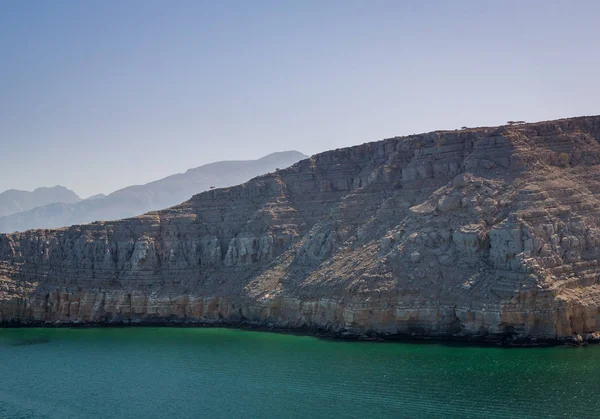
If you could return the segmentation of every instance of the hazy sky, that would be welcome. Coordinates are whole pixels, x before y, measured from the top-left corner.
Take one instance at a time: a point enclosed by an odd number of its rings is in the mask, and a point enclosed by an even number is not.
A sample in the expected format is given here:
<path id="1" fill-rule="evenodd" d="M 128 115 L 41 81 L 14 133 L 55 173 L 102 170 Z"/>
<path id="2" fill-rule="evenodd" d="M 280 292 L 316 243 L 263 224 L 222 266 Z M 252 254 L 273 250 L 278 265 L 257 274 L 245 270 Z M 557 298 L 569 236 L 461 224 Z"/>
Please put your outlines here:
<path id="1" fill-rule="evenodd" d="M 145 182 L 216 160 L 256 158 L 275 151 L 294 149 L 309 154 L 398 135 L 469 126 L 498 125 L 510 119 L 539 120 L 600 113 L 600 1 L 500 1 L 496 0 L 452 1 L 304 1 L 162 1 L 0 0 L 0 190 L 63 184 L 84 196 Z"/>

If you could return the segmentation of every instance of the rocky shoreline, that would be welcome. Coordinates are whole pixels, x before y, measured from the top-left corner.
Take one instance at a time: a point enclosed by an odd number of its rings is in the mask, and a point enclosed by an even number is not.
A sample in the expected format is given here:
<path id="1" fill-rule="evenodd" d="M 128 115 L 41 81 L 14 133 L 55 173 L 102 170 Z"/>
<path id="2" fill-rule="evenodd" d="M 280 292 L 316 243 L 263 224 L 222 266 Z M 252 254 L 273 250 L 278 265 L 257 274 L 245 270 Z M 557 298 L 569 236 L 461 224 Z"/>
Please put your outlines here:
<path id="1" fill-rule="evenodd" d="M 100 323 L 78 322 L 64 323 L 59 321 L 49 322 L 1 323 L 0 329 L 37 328 L 127 328 L 165 327 L 184 328 L 224 328 L 305 336 L 311 336 L 322 339 L 371 342 L 430 343 L 438 343 L 451 345 L 490 346 L 508 348 L 537 348 L 561 346 L 578 347 L 600 344 L 600 334 L 574 335 L 566 338 L 544 339 L 519 338 L 512 335 L 507 335 L 503 337 L 459 336 L 454 335 L 442 336 L 435 336 L 419 335 L 415 333 L 398 333 L 394 334 L 338 332 L 320 328 L 298 327 L 294 328 L 251 322 L 233 323 L 218 321 L 208 322 L 172 320 L 168 321 L 144 322 L 110 322 Z"/>

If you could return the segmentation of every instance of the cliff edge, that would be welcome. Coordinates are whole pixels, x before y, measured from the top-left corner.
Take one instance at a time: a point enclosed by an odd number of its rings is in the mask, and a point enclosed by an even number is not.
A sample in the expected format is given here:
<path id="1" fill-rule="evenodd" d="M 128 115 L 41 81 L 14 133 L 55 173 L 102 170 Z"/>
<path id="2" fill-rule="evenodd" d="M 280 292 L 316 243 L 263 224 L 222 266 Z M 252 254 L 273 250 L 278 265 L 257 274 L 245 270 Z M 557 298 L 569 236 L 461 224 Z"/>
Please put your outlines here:
<path id="1" fill-rule="evenodd" d="M 0 236 L 0 320 L 1 324 L 86 323 L 156 323 L 257 324 L 294 329 L 316 328 L 342 334 L 361 334 L 543 340 L 566 339 L 577 333 L 584 339 L 595 339 L 600 328 L 600 115 L 520 125 L 435 132 L 396 138 L 321 153 L 288 168 L 256 178 L 238 186 L 204 192 L 175 207 L 120 221 L 95 223 L 55 230 L 35 230 Z"/>

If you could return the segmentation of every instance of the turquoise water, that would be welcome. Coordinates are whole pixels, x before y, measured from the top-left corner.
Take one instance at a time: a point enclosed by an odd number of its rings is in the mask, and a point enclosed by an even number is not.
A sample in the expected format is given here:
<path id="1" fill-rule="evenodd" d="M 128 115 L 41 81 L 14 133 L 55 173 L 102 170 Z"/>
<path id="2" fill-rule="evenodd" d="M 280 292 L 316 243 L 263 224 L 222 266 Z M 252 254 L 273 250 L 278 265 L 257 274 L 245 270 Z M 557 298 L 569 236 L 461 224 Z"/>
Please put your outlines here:
<path id="1" fill-rule="evenodd" d="M 248 417 L 264 418 L 327 417 L 336 418 L 459 417 L 598 417 L 600 413 L 600 347 L 508 349 L 437 344 L 352 342 L 324 340 L 311 337 L 226 329 L 178 328 L 100 328 L 96 329 L 0 329 L 0 418 L 225 418 Z"/>

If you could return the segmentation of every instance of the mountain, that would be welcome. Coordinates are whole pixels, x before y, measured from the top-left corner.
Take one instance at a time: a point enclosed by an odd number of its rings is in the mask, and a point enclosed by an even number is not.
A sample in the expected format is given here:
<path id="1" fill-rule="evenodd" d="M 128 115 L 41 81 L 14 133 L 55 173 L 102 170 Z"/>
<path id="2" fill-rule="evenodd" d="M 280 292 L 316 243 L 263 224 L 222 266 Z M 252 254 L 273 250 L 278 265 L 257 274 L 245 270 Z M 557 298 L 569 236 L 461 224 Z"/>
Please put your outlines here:
<path id="1" fill-rule="evenodd" d="M 81 201 L 81 198 L 74 192 L 62 186 L 55 186 L 53 187 L 40 187 L 31 192 L 13 189 L 0 193 L 0 217 L 29 210 L 33 208 L 59 202 L 66 203 L 75 203 Z"/>
<path id="2" fill-rule="evenodd" d="M 168 207 L 181 203 L 197 193 L 208 190 L 212 187 L 223 187 L 238 184 L 258 175 L 274 171 L 279 168 L 284 168 L 306 157 L 302 153 L 295 151 L 285 151 L 271 154 L 260 159 L 244 161 L 225 161 L 208 164 L 143 185 L 130 186 L 112 193 L 107 196 L 97 195 L 73 204 L 54 203 L 7 216 L 0 217 L 0 232 L 22 231 L 35 228 L 53 228 L 86 223 L 99 220 L 111 220 L 139 215 L 149 211 Z"/>
<path id="3" fill-rule="evenodd" d="M 91 196 L 85 199 L 88 200 L 92 200 L 105 198 L 106 196 L 107 195 L 101 193 L 99 194 L 98 194 Z"/>
<path id="4" fill-rule="evenodd" d="M 327 331 L 342 336 L 416 336 L 516 342 L 599 340 L 600 334 L 600 115 L 526 124 L 444 131 L 394 138 L 321 153 L 285 169 L 255 178 L 241 185 L 206 191 L 175 207 L 127 219 L 52 230 L 39 230 L 0 236 L 0 322 L 17 325 L 50 323 L 201 324 L 257 325 L 272 328 Z"/>

